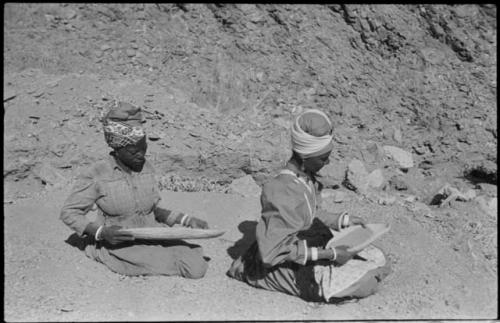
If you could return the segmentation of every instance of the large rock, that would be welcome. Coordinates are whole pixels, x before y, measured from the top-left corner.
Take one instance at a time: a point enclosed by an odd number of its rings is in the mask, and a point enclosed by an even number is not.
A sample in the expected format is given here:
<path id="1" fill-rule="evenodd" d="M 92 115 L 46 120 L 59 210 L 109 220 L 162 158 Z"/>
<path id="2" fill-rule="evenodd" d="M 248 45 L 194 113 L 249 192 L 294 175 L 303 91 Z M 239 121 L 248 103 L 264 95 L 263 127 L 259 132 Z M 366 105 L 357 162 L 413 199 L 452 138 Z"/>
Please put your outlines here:
<path id="1" fill-rule="evenodd" d="M 248 175 L 237 179 L 232 182 L 229 187 L 229 193 L 238 194 L 244 197 L 251 197 L 260 196 L 261 192 L 261 188 L 256 183 L 250 175 Z"/>
<path id="2" fill-rule="evenodd" d="M 367 176 L 368 186 L 374 188 L 378 188 L 382 187 L 385 181 L 385 179 L 383 173 L 381 169 L 375 169 Z"/>
<path id="3" fill-rule="evenodd" d="M 336 161 L 332 161 L 326 165 L 319 171 L 319 175 L 322 176 L 320 180 L 326 188 L 330 187 L 334 187 L 339 184 L 344 180 L 345 176 L 345 164 L 342 164 Z"/>
<path id="4" fill-rule="evenodd" d="M 369 163 L 367 164 L 375 163 L 381 160 L 381 159 L 384 155 L 385 154 L 381 146 L 376 142 L 368 142 L 365 148 L 361 150 L 361 152 L 364 162 Z"/>
<path id="5" fill-rule="evenodd" d="M 383 148 L 386 155 L 387 156 L 391 158 L 398 164 L 401 169 L 408 169 L 413 167 L 414 165 L 412 154 L 400 148 L 393 146 L 384 146 Z"/>
<path id="6" fill-rule="evenodd" d="M 349 198 L 345 192 L 338 190 L 329 189 L 325 189 L 321 191 L 321 196 L 324 202 L 325 200 L 331 201 L 335 203 L 341 203 L 347 201 Z"/>
<path id="7" fill-rule="evenodd" d="M 368 177 L 368 173 L 364 165 L 361 161 L 357 159 L 353 159 L 349 164 L 347 168 L 344 184 L 347 188 L 360 192 L 366 192 L 368 188 L 369 184 Z"/>

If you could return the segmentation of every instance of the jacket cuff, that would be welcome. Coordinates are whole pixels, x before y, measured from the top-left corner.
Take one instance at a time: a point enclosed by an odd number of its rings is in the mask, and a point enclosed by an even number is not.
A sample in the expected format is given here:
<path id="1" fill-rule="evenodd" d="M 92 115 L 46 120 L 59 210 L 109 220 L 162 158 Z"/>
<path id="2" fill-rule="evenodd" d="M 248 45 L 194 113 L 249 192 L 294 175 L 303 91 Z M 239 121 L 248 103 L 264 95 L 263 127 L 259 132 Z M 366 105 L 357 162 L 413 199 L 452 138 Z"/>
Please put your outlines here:
<path id="1" fill-rule="evenodd" d="M 86 228 L 91 222 L 91 221 L 86 218 L 85 218 L 76 222 L 70 226 L 77 234 L 80 237 L 84 237 L 86 234 L 84 232 Z"/>
<path id="2" fill-rule="evenodd" d="M 308 260 L 308 251 L 307 242 L 306 240 L 302 240 L 303 242 L 304 253 L 303 254 L 304 256 L 303 265 L 307 265 L 306 264 Z"/>

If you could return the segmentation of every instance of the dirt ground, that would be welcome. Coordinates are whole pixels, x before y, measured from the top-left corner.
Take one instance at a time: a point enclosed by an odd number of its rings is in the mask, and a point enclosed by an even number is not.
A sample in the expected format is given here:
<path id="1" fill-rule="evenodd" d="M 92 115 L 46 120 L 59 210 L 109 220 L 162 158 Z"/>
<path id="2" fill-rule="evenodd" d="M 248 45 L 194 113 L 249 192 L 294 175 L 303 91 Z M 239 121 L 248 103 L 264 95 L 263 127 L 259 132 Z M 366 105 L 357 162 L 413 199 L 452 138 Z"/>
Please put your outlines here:
<path id="1" fill-rule="evenodd" d="M 498 316 L 497 225 L 497 180 L 496 5 L 373 5 L 133 4 L 9 4 L 4 5 L 4 320 L 10 321 L 238 320 L 487 319 Z M 240 196 L 232 185 L 247 175 L 259 186 L 275 174 L 291 154 L 288 127 L 294 115 L 310 106 L 327 111 L 335 124 L 335 147 L 330 164 L 323 172 L 326 189 L 322 206 L 335 212 L 346 210 L 369 221 L 391 223 L 391 231 L 378 242 L 395 265 L 378 293 L 361 301 L 337 305 L 308 303 L 288 295 L 258 290 L 224 276 L 232 260 L 248 243 L 251 230 L 260 213 L 257 196 Z M 211 259 L 206 278 L 194 281 L 173 277 L 123 277 L 86 258 L 82 252 L 67 242 L 72 233 L 57 217 L 78 172 L 108 154 L 99 119 L 110 99 L 119 99 L 142 106 L 147 116 L 148 157 L 160 174 L 163 198 L 170 206 L 207 219 L 211 227 L 227 230 L 223 237 L 197 241 Z M 413 164 L 407 171 L 385 153 L 385 146 L 397 146 L 410 154 Z M 360 187 L 374 170 L 382 174 L 381 183 L 362 191 Z M 437 194 L 447 184 L 465 195 L 439 205 L 449 194 Z M 362 162 L 366 170 L 357 170 L 357 178 L 347 178 L 354 158 Z"/>
<path id="2" fill-rule="evenodd" d="M 495 318 L 497 307 L 496 297 L 497 291 L 496 274 L 487 271 L 485 262 L 480 260 L 476 263 L 430 233 L 412 219 L 411 213 L 400 206 L 391 208 L 365 203 L 344 203 L 345 210 L 370 211 L 370 221 L 391 223 L 391 233 L 382 238 L 378 245 L 388 252 L 394 271 L 387 279 L 379 293 L 356 303 L 350 303 L 339 306 L 310 303 L 280 293 L 257 290 L 224 276 L 233 258 L 247 244 L 248 230 L 259 217 L 259 202 L 257 198 L 245 198 L 229 194 L 198 192 L 163 192 L 162 197 L 172 208 L 185 210 L 194 215 L 208 220 L 212 227 L 227 231 L 222 237 L 208 240 L 197 240 L 211 259 L 206 277 L 196 281 L 173 277 L 125 277 L 113 273 L 103 266 L 88 259 L 76 247 L 64 242 L 73 234 L 56 218 L 65 192 L 55 191 L 41 199 L 25 199 L 21 205 L 5 206 L 5 255 L 7 260 L 5 270 L 5 318 L 9 321 L 140 320 L 320 320 L 328 319 L 448 319 Z"/>

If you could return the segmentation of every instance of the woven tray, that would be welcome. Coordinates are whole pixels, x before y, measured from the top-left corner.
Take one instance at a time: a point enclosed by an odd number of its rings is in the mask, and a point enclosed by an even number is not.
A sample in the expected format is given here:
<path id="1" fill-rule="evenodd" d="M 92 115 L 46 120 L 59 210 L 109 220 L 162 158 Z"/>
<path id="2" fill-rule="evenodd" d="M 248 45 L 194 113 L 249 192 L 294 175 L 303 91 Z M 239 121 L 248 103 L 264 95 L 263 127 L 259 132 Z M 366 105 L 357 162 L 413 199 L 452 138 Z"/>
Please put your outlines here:
<path id="1" fill-rule="evenodd" d="M 122 232 L 128 232 L 133 234 L 136 239 L 155 240 L 164 240 L 187 239 L 204 239 L 217 237 L 223 235 L 225 231 L 216 230 L 212 229 L 196 229 L 180 227 L 146 227 L 142 228 L 132 228 L 119 230 Z"/>
<path id="2" fill-rule="evenodd" d="M 373 223 L 371 224 L 367 224 L 365 229 L 359 225 L 354 225 L 346 228 L 339 231 L 332 230 L 333 238 L 327 243 L 326 248 L 331 248 L 344 245 L 348 246 L 348 252 L 358 252 L 362 250 L 372 243 L 377 239 L 384 234 L 389 231 L 390 225 L 385 224 L 381 223 Z"/>

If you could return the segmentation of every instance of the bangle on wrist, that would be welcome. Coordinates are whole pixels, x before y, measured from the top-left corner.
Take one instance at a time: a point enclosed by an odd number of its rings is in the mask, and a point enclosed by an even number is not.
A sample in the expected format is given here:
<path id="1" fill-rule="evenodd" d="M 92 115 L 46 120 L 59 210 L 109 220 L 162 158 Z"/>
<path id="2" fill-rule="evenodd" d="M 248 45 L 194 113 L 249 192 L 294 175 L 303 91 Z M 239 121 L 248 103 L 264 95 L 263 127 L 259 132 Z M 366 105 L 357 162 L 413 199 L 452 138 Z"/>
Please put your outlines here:
<path id="1" fill-rule="evenodd" d="M 184 214 L 182 218 L 181 217 L 180 225 L 182 226 L 186 226 L 187 223 L 189 218 L 188 214 Z"/>
<path id="2" fill-rule="evenodd" d="M 318 260 L 318 249 L 316 247 L 312 247 L 311 250 L 311 260 L 314 261 Z"/>
<path id="3" fill-rule="evenodd" d="M 338 230 L 340 230 L 345 227 L 346 227 L 348 223 L 349 222 L 345 223 L 345 219 L 347 215 L 347 211 L 346 213 L 345 211 L 341 213 L 338 219 L 337 226 L 338 224 Z"/>
<path id="4" fill-rule="evenodd" d="M 342 224 L 344 228 L 349 226 L 349 214 L 345 213 L 342 220 Z"/>
<path id="5" fill-rule="evenodd" d="M 100 236 L 101 233 L 104 227 L 102 224 L 96 231 L 95 236 L 95 240 L 98 241 L 102 240 Z"/>
<path id="6" fill-rule="evenodd" d="M 331 249 L 333 252 L 333 257 L 330 259 L 333 261 L 335 261 L 337 257 L 336 251 L 335 248 L 331 248 Z"/>

